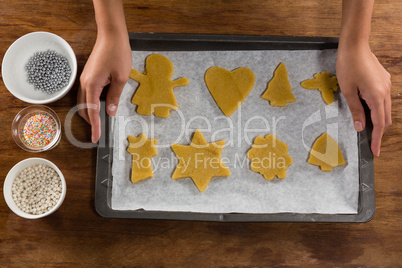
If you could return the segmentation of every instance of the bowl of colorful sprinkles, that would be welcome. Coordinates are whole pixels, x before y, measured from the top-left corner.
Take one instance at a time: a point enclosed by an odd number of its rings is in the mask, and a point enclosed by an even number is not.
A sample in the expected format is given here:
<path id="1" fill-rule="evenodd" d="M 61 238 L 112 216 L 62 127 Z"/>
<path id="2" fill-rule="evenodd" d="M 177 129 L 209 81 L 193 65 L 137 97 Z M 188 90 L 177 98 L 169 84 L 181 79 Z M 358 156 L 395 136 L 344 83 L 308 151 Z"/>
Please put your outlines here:
<path id="1" fill-rule="evenodd" d="M 32 105 L 21 110 L 15 117 L 12 124 L 12 135 L 17 145 L 23 149 L 30 152 L 41 152 L 49 150 L 55 147 L 59 143 L 61 136 L 61 124 L 60 120 L 55 112 L 47 106 L 39 105 Z"/>
<path id="2" fill-rule="evenodd" d="M 77 72 L 77 63 L 74 51 L 68 43 L 61 37 L 52 33 L 46 32 L 32 32 L 21 37 L 14 42 L 5 53 L 2 64 L 2 75 L 5 86 L 13 95 L 23 101 L 34 104 L 44 104 L 53 102 L 58 100 L 65 96 L 72 87 L 75 81 Z"/>
<path id="3" fill-rule="evenodd" d="M 66 193 L 66 184 L 65 179 L 62 173 L 56 165 L 50 161 L 42 158 L 29 158 L 17 163 L 8 173 L 4 182 L 3 191 L 5 200 L 10 209 L 16 214 L 24 218 L 31 219 L 41 218 L 49 215 L 56 211 L 61 205 L 64 200 Z"/>

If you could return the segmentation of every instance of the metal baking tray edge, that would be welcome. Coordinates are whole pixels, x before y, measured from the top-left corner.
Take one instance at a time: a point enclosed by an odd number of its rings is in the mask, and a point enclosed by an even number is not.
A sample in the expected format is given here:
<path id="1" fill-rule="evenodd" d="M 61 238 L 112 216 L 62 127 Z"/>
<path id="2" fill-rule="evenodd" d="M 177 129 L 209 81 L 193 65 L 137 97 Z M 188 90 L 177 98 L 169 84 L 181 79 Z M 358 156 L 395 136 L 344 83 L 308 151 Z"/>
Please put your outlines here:
<path id="1" fill-rule="evenodd" d="M 111 118 L 106 114 L 104 104 L 101 108 L 102 133 L 103 134 L 98 144 L 97 153 L 95 196 L 95 207 L 98 214 L 106 218 L 160 219 L 171 220 L 182 220 L 228 222 L 368 222 L 375 216 L 375 198 L 373 157 L 370 148 L 372 124 L 368 110 L 365 105 L 367 122 L 365 131 L 358 133 L 359 167 L 359 187 L 358 214 L 320 214 L 286 213 L 264 214 L 232 213 L 205 213 L 165 211 L 125 210 L 115 210 L 111 208 L 112 181 L 111 168 L 113 151 L 109 134 Z M 338 48 L 338 38 L 330 37 L 298 37 L 268 36 L 220 35 L 178 34 L 134 33 L 130 33 L 130 42 L 132 50 L 153 51 L 228 50 L 269 50 L 277 49 L 286 50 L 325 49 Z"/>

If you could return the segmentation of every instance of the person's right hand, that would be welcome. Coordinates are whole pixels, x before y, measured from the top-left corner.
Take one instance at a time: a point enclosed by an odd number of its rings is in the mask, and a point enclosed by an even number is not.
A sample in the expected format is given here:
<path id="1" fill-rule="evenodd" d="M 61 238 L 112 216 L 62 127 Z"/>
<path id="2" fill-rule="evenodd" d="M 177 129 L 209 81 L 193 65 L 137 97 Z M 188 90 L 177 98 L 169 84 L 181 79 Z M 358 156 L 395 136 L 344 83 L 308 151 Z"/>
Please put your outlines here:
<path id="1" fill-rule="evenodd" d="M 361 97 L 367 104 L 370 110 L 373 126 L 371 146 L 371 150 L 376 157 L 380 155 L 381 140 L 384 132 L 392 123 L 391 114 L 391 99 L 390 95 L 391 83 L 391 76 L 384 68 L 371 51 L 368 44 L 358 46 L 351 44 L 352 45 L 342 46 L 338 49 L 338 55 L 336 71 L 339 84 L 342 92 L 348 104 L 353 118 L 355 129 L 362 132 L 366 125 L 366 120 L 364 110 L 360 100 Z"/>
<path id="2" fill-rule="evenodd" d="M 94 143 L 99 140 L 101 133 L 100 119 L 99 115 L 100 103 L 100 96 L 103 89 L 106 85 L 110 84 L 106 99 L 106 108 L 107 112 L 110 116 L 114 116 L 116 112 L 122 90 L 128 79 L 130 73 L 132 62 L 131 50 L 129 42 L 128 35 L 124 34 L 119 35 L 111 33 L 107 35 L 98 35 L 94 48 L 85 66 L 80 78 L 80 88 L 78 94 L 78 104 L 85 104 L 85 108 L 79 110 L 79 114 L 91 125 L 92 134 L 91 139 Z"/>

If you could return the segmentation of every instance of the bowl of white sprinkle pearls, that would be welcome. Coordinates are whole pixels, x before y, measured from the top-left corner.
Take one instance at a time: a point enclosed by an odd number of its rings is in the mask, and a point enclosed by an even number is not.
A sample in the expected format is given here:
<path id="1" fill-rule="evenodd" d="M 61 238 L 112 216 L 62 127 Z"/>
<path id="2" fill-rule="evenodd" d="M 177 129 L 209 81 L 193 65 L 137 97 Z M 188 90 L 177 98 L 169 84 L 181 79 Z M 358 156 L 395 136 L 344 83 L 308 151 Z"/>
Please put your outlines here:
<path id="1" fill-rule="evenodd" d="M 66 193 L 66 183 L 63 175 L 56 165 L 46 159 L 40 158 L 28 158 L 16 164 L 8 173 L 4 182 L 3 191 L 5 200 L 10 209 L 16 214 L 24 218 L 31 219 L 38 219 L 49 215 L 56 211 L 61 205 L 64 200 Z"/>
<path id="2" fill-rule="evenodd" d="M 18 39 L 9 47 L 4 56 L 2 64 L 2 75 L 5 86 L 14 96 L 23 101 L 34 104 L 44 104 L 53 102 L 58 100 L 65 96 L 72 87 L 75 81 L 77 73 L 77 63 L 75 53 L 69 44 L 61 37 L 52 33 L 46 32 L 33 32 L 23 36 Z"/>

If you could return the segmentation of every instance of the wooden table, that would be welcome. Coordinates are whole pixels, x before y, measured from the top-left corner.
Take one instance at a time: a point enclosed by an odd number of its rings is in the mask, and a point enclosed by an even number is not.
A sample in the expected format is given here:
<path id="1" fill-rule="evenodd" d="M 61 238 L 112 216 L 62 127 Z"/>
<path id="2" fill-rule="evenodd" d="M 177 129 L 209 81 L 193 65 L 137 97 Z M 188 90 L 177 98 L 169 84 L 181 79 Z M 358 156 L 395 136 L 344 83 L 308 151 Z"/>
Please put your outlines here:
<path id="1" fill-rule="evenodd" d="M 168 266 L 181 267 L 202 266 L 207 267 L 228 266 L 341 266 L 395 267 L 402 264 L 401 191 L 402 169 L 401 165 L 402 63 L 402 5 L 399 0 L 382 0 L 375 4 L 371 40 L 372 49 L 386 69 L 392 74 L 392 106 L 393 125 L 385 134 L 380 158 L 375 159 L 376 199 L 376 216 L 371 222 L 362 224 L 264 223 L 222 223 L 143 220 L 106 219 L 99 216 L 94 210 L 94 194 L 96 149 L 79 149 L 68 142 L 64 134 L 58 147 L 48 152 L 36 154 L 26 152 L 17 147 L 10 134 L 11 123 L 16 113 L 28 105 L 12 96 L 1 82 L 0 87 L 0 125 L 1 153 L 0 186 L 11 167 L 21 160 L 35 156 L 47 158 L 60 167 L 67 180 L 68 192 L 62 207 L 54 214 L 46 218 L 37 220 L 26 220 L 17 216 L 8 209 L 1 194 L 0 201 L 0 267 L 16 266 L 35 267 L 46 264 L 50 266 L 124 266 L 153 267 Z M 341 1 L 304 0 L 300 1 L 269 1 L 171 0 L 137 1 L 125 1 L 129 32 L 193 33 L 304 36 L 338 36 L 341 16 Z M 80 73 L 90 53 L 96 37 L 96 28 L 91 0 L 59 0 L 52 1 L 36 0 L 26 1 L 16 0 L 0 0 L 0 51 L 1 59 L 11 43 L 24 34 L 40 30 L 54 32 L 68 41 L 76 52 Z M 50 105 L 64 122 L 66 114 L 76 103 L 78 80 L 67 97 Z M 73 135 L 82 142 L 90 139 L 90 128 L 81 118 L 75 117 L 73 121 Z"/>

